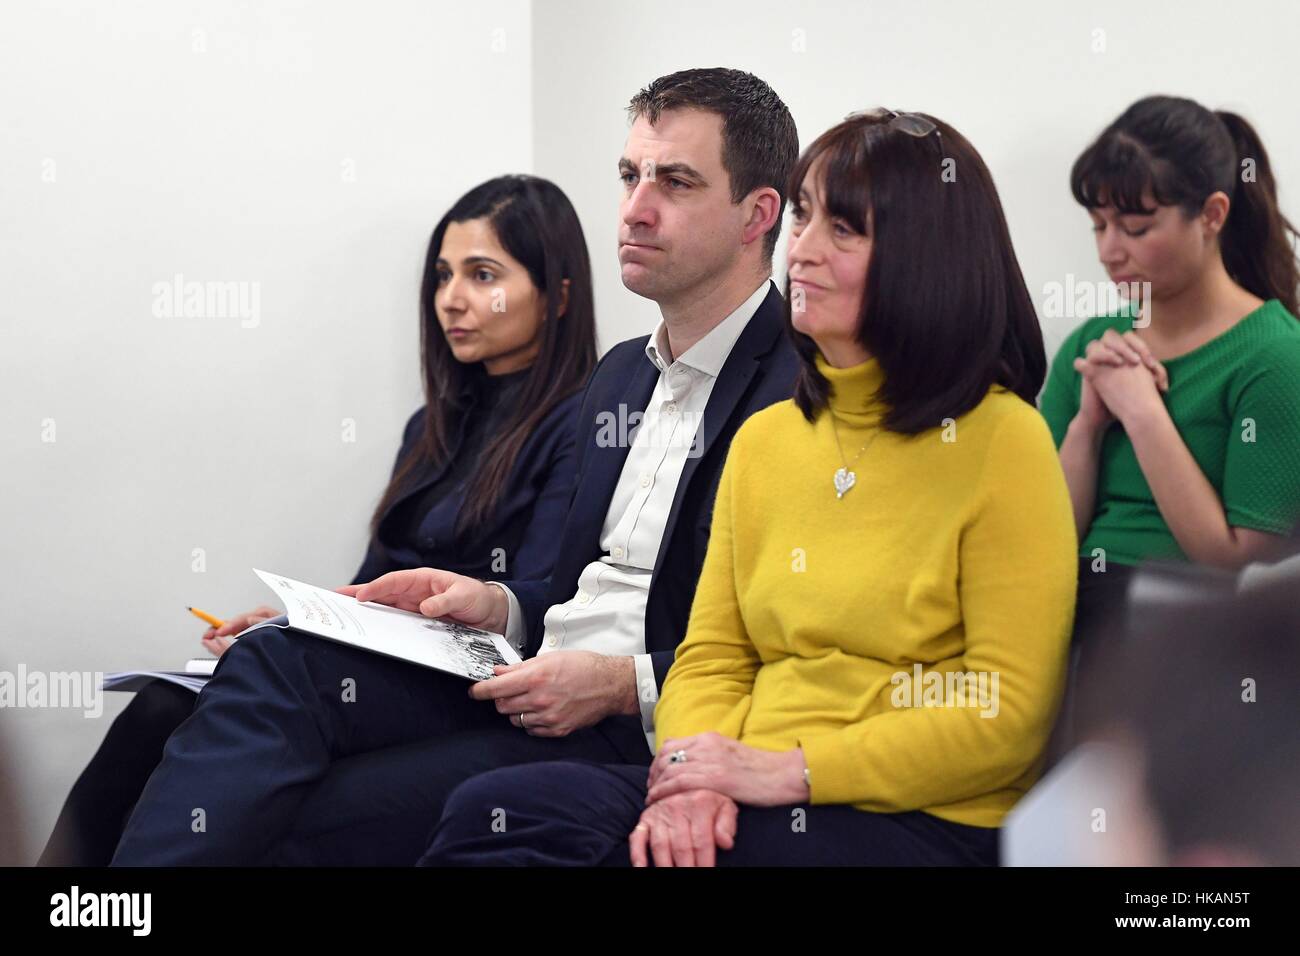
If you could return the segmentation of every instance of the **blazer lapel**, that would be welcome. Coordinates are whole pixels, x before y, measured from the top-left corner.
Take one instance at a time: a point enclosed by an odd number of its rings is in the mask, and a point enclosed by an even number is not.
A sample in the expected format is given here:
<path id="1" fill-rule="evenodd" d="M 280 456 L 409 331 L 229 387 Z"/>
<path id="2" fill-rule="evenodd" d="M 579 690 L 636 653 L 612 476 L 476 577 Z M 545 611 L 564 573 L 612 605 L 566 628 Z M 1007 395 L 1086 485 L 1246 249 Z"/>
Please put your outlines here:
<path id="1" fill-rule="evenodd" d="M 657 369 L 642 352 L 634 369 L 630 370 L 624 388 L 611 392 L 611 407 L 597 408 L 596 415 L 612 415 L 617 439 L 611 447 L 594 447 L 589 452 L 589 463 L 575 492 L 574 500 L 589 503 L 605 502 L 605 508 L 587 507 L 570 511 L 580 519 L 574 537 L 580 557 L 599 549 L 599 538 L 616 485 L 628 455 L 632 436 L 626 423 L 628 414 L 642 412 L 648 404 L 659 376 Z M 597 421 L 589 424 L 593 444 L 602 429 Z"/>

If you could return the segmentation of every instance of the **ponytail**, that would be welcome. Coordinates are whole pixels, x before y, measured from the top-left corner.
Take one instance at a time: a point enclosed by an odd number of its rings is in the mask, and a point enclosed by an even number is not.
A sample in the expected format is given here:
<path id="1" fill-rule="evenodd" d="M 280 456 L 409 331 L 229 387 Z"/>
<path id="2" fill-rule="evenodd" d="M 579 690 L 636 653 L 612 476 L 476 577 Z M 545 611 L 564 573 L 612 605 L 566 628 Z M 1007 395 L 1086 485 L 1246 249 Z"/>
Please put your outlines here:
<path id="1" fill-rule="evenodd" d="M 1297 313 L 1297 289 L 1300 284 L 1300 272 L 1292 239 L 1298 232 L 1282 213 L 1278 205 L 1275 180 L 1267 154 L 1257 133 L 1243 117 L 1228 111 L 1216 111 L 1215 115 L 1226 127 L 1235 147 L 1237 183 L 1231 195 L 1230 210 L 1220 238 L 1221 251 L 1226 271 L 1242 287 L 1263 299 L 1277 298 L 1293 315 Z"/>

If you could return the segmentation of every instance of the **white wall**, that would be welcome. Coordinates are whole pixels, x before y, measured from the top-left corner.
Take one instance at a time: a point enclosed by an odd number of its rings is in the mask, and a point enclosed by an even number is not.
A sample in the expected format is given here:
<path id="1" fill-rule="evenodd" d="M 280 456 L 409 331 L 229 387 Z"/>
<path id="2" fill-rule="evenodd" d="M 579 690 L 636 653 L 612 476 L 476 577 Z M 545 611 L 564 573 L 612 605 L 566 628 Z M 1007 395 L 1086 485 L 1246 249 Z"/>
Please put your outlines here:
<path id="1" fill-rule="evenodd" d="M 173 666 L 200 650 L 186 603 L 228 614 L 266 601 L 253 564 L 322 583 L 349 579 L 361 557 L 366 521 L 389 469 L 401 424 L 418 403 L 416 292 L 424 245 L 435 219 L 469 186 L 500 172 L 531 170 L 556 180 L 577 204 L 593 255 L 602 349 L 654 326 L 655 308 L 621 289 L 614 248 L 626 101 L 653 77 L 690 66 L 733 65 L 762 75 L 791 106 L 804 144 L 852 110 L 880 104 L 931 112 L 952 122 L 980 148 L 1000 187 L 1023 268 L 1036 296 L 1047 281 L 1100 278 L 1087 219 L 1068 196 L 1068 165 L 1093 135 L 1134 98 L 1157 91 L 1193 96 L 1212 106 L 1238 108 L 1258 125 L 1275 161 L 1287 212 L 1300 219 L 1300 131 L 1294 123 L 1292 47 L 1300 28 L 1300 6 L 1278 1 L 1233 14 L 1220 3 L 883 2 L 522 0 L 265 3 L 141 2 L 108 6 L 87 2 L 5 7 L 0 15 L 0 573 L 5 603 L 0 630 L 0 669 L 107 670 L 140 665 Z M 40 848 L 66 791 L 124 701 L 117 697 L 97 722 L 66 710 L 0 710 L 0 731 L 16 753 L 31 856 Z M 156 318 L 152 287 L 180 272 L 189 280 L 259 283 L 262 315 L 255 329 L 234 318 Z M 1051 351 L 1075 320 L 1044 322 Z M 206 550 L 206 572 L 192 571 L 192 549 Z M 342 420 L 356 421 L 356 442 L 342 441 Z M 1094 30 L 1105 30 L 1106 52 L 1093 52 Z M 45 420 L 53 418 L 55 442 L 42 441 Z"/>
<path id="2" fill-rule="evenodd" d="M 226 615 L 266 602 L 270 595 L 249 569 L 255 565 L 325 584 L 348 582 L 361 561 L 368 517 L 384 485 L 405 419 L 420 403 L 417 295 L 425 244 L 436 220 L 465 189 L 493 175 L 531 169 L 530 4 L 525 0 L 481 0 L 473 4 L 394 0 L 377 3 L 204 3 L 161 0 L 112 5 L 88 2 L 6 5 L 0 15 L 0 478 L 0 579 L 4 583 L 0 668 L 57 671 L 176 666 L 203 653 L 187 603 Z M 0 728 L 16 752 L 32 856 L 43 843 L 63 797 L 127 697 L 113 694 L 101 720 L 68 710 L 0 710 Z M 260 284 L 260 323 L 251 328 L 240 317 L 157 318 L 152 286 L 179 273 L 191 281 L 235 280 Z M 196 547 L 206 551 L 206 572 L 191 570 Z M 355 420 L 355 443 L 343 442 L 343 419 Z M 43 441 L 44 420 L 53 418 L 55 442 Z"/>
<path id="3" fill-rule="evenodd" d="M 977 4 L 952 0 L 737 0 L 704 3 L 680 0 L 640 4 L 584 0 L 538 0 L 534 22 L 534 107 L 536 172 L 556 180 L 575 201 L 592 247 L 602 346 L 651 330 L 658 315 L 653 306 L 622 291 L 615 252 L 619 184 L 615 166 L 628 130 L 623 107 L 637 90 L 658 76 L 688 67 L 725 66 L 749 70 L 767 81 L 791 108 L 803 146 L 853 110 L 881 105 L 936 114 L 964 133 L 980 151 L 998 184 L 1022 268 L 1041 308 L 1043 283 L 1106 278 L 1097 264 L 1089 220 L 1068 193 L 1068 168 L 1089 141 L 1133 100 L 1154 93 L 1190 96 L 1213 108 L 1235 108 L 1255 122 L 1274 161 L 1285 207 L 1294 222 L 1300 215 L 1300 128 L 1297 124 L 1293 44 L 1300 31 L 1300 5 L 1282 0 L 1257 4 L 1235 13 L 1214 0 L 1060 3 L 1014 0 Z M 1043 322 L 1050 354 L 1078 321 L 1068 318 Z M 1093 52 L 1094 30 L 1104 30 L 1105 52 Z M 784 280 L 784 238 L 775 261 Z"/>

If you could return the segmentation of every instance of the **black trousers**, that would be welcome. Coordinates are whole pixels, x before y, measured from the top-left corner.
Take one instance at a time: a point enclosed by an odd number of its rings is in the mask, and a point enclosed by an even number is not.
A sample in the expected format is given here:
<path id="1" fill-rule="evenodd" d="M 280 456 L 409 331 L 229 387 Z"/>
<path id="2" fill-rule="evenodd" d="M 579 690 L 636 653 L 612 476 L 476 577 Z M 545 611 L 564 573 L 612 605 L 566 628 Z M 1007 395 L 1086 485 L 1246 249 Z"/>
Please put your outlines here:
<path id="1" fill-rule="evenodd" d="M 37 865 L 44 866 L 108 866 L 118 844 L 127 818 L 160 760 L 167 737 L 194 711 L 197 696 L 193 691 L 156 679 L 142 688 L 113 722 L 94 756 L 72 787 Z"/>
<path id="2" fill-rule="evenodd" d="M 599 764 L 589 762 L 551 762 L 498 770 L 478 776 L 453 791 L 420 866 L 461 865 L 630 866 L 628 838 L 645 808 L 647 767 Z M 734 848 L 716 853 L 718 866 L 787 865 L 804 866 L 997 865 L 999 830 L 961 825 L 920 812 L 884 814 L 866 812 L 843 805 L 740 807 Z"/>
<path id="3" fill-rule="evenodd" d="M 1078 563 L 1078 587 L 1065 692 L 1055 725 L 1046 748 L 1044 772 L 1052 767 L 1080 742 L 1088 716 L 1081 709 L 1081 699 L 1086 697 L 1085 685 L 1090 680 L 1105 679 L 1096 673 L 1097 660 L 1105 660 L 1107 650 L 1124 639 L 1128 612 L 1128 591 L 1137 570 L 1134 566 L 1109 563 L 1104 571 L 1093 571 L 1091 558 L 1080 557 Z"/>
<path id="4" fill-rule="evenodd" d="M 190 718 L 173 734 L 127 825 L 113 860 L 114 865 L 351 864 L 409 865 L 418 858 L 451 790 L 477 772 L 524 762 L 569 759 L 649 763 L 650 755 L 637 718 L 612 718 L 563 738 L 533 738 L 509 723 L 490 703 L 470 699 L 467 680 L 286 629 L 263 627 L 245 636 L 224 654 Z"/>

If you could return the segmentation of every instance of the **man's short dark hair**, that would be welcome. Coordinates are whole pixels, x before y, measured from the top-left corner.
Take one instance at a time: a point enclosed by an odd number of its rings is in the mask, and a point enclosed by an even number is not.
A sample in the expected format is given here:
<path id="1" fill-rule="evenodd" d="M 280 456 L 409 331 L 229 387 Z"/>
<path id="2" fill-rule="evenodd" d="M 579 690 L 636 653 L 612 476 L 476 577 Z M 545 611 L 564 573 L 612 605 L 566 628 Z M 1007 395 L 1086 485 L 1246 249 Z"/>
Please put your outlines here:
<path id="1" fill-rule="evenodd" d="M 750 73 L 726 68 L 698 68 L 673 73 L 656 79 L 633 97 L 627 109 L 632 120 L 642 116 L 654 125 L 664 110 L 696 109 L 720 114 L 723 122 L 722 164 L 730 179 L 732 204 L 738 203 L 756 189 L 771 186 L 781 198 L 776 223 L 765 236 L 765 260 L 770 263 L 778 239 L 786 204 L 789 176 L 798 157 L 798 132 L 785 102 L 762 80 Z"/>

